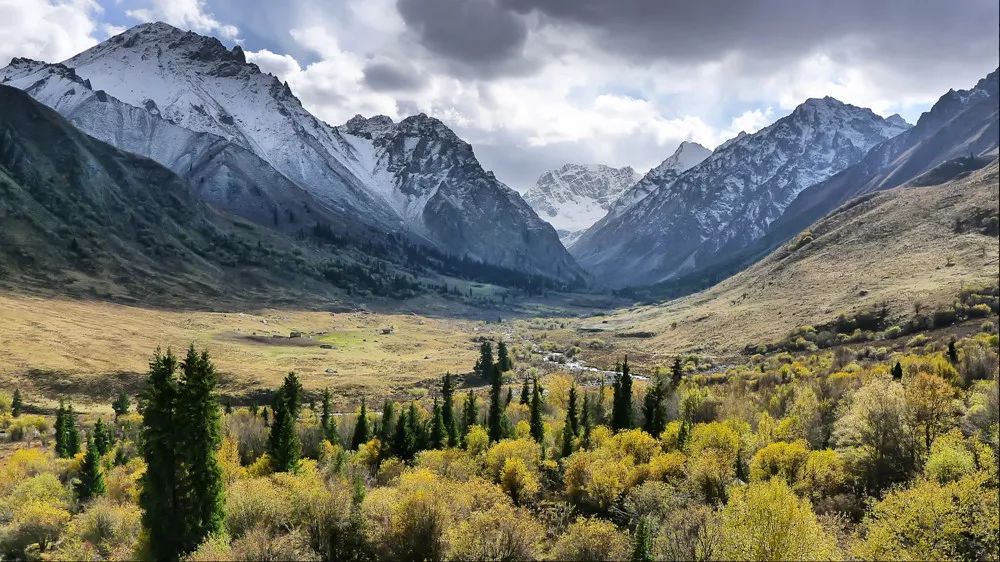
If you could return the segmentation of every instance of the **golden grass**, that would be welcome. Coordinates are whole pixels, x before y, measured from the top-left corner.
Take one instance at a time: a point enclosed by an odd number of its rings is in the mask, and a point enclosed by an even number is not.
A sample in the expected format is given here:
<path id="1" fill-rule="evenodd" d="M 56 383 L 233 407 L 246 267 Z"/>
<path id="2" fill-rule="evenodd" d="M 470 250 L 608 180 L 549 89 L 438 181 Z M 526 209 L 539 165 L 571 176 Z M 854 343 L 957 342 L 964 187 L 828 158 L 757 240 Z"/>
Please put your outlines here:
<path id="1" fill-rule="evenodd" d="M 170 346 L 179 354 L 190 344 L 208 349 L 221 373 L 223 394 L 244 395 L 276 387 L 288 371 L 297 371 L 307 391 L 329 386 L 345 404 L 361 393 L 378 395 L 403 394 L 446 371 L 466 372 L 475 361 L 477 345 L 470 339 L 475 324 L 470 321 L 429 318 L 406 314 L 343 313 L 273 309 L 242 313 L 168 311 L 120 305 L 103 302 L 0 295 L 0 386 L 10 389 L 19 384 L 26 393 L 41 401 L 44 395 L 51 401 L 63 393 L 76 400 L 103 406 L 120 388 L 137 389 L 154 348 Z M 302 331 L 303 338 L 287 338 L 292 331 Z M 381 334 L 382 327 L 394 327 L 393 334 Z"/>

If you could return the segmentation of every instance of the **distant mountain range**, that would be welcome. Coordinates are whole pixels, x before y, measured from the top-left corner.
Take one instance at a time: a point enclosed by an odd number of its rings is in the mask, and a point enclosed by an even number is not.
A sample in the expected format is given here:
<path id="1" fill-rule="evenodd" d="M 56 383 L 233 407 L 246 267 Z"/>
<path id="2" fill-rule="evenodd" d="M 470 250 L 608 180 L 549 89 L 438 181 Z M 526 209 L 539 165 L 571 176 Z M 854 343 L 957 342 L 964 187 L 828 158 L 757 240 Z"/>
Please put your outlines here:
<path id="1" fill-rule="evenodd" d="M 55 66 L 19 59 L 0 71 L 0 81 L 22 88 L 69 118 L 82 130 L 123 149 L 145 154 L 184 176 L 208 202 L 219 204 L 261 224 L 298 223 L 304 214 L 317 214 L 339 233 L 348 235 L 371 228 L 400 235 L 440 252 L 573 284 L 583 282 L 584 274 L 558 240 L 555 229 L 540 219 L 518 194 L 481 167 L 470 146 L 437 120 L 420 114 L 394 125 L 388 118 L 356 119 L 340 127 L 329 126 L 304 109 L 287 85 L 247 62 L 239 46 L 227 50 L 219 41 L 161 23 L 141 24 Z M 95 103 L 112 103 L 113 108 L 94 108 Z"/>
<path id="2" fill-rule="evenodd" d="M 614 287 L 653 284 L 697 268 L 721 251 L 743 247 L 761 236 L 801 191 L 859 161 L 870 148 L 904 131 L 908 126 L 898 118 L 884 119 L 870 111 L 827 98 L 806 100 L 789 115 L 753 134 L 743 134 L 721 145 L 703 161 L 678 176 L 668 174 L 639 181 L 648 194 L 623 209 L 608 215 L 583 234 L 571 249 L 576 259 L 602 284 Z"/>
<path id="3" fill-rule="evenodd" d="M 524 194 L 525 201 L 545 220 L 555 227 L 565 245 L 569 247 L 581 233 L 605 215 L 624 193 L 641 178 L 631 167 L 615 168 L 600 164 L 593 165 L 567 164 L 558 169 L 549 171 L 541 175 L 535 185 Z"/>
<path id="4" fill-rule="evenodd" d="M 395 122 L 387 116 L 355 117 L 340 126 L 328 125 L 305 109 L 286 84 L 247 61 L 239 45 L 230 50 L 217 40 L 160 23 L 138 25 L 58 64 L 17 58 L 0 71 L 5 98 L 54 127 L 48 136 L 70 138 L 76 152 L 46 154 L 41 137 L 18 130 L 29 122 L 6 113 L 5 165 L 8 216 L 18 216 L 18 204 L 31 220 L 7 235 L 4 263 L 17 275 L 36 275 L 22 254 L 40 253 L 53 230 L 81 247 L 122 244 L 121 256 L 137 255 L 126 265 L 108 255 L 72 270 L 104 280 L 93 268 L 104 266 L 138 275 L 160 270 L 138 266 L 164 253 L 199 256 L 186 261 L 213 292 L 219 270 L 261 262 L 246 247 L 269 244 L 278 255 L 287 250 L 307 283 L 326 278 L 347 287 L 353 279 L 366 286 L 408 286 L 416 277 L 459 276 L 482 281 L 561 288 L 628 289 L 656 299 L 692 292 L 740 271 L 856 197 L 897 186 L 938 183 L 986 164 L 998 153 L 998 84 L 995 70 L 970 90 L 949 91 L 912 127 L 896 114 L 887 118 L 829 97 L 807 100 L 788 115 L 752 134 L 742 133 L 712 150 L 688 141 L 641 178 L 629 167 L 572 164 L 544 173 L 523 198 L 482 167 L 471 146 L 439 120 L 421 113 Z M 156 249 L 135 246 L 130 233 L 50 207 L 41 187 L 50 181 L 55 199 L 70 205 L 75 181 L 87 186 L 80 212 L 86 217 L 191 211 L 199 237 L 184 240 L 172 225 L 147 224 L 143 237 L 182 241 Z M 62 123 L 24 103 L 9 87 L 21 90 L 65 118 Z M 139 193 L 141 184 L 173 195 L 152 206 Z M 206 248 L 222 239 L 233 241 L 241 250 L 223 257 Z M 72 256 L 53 246 L 49 274 Z M 59 179 L 60 162 L 82 176 Z M 107 194 L 88 182 L 107 182 Z"/>

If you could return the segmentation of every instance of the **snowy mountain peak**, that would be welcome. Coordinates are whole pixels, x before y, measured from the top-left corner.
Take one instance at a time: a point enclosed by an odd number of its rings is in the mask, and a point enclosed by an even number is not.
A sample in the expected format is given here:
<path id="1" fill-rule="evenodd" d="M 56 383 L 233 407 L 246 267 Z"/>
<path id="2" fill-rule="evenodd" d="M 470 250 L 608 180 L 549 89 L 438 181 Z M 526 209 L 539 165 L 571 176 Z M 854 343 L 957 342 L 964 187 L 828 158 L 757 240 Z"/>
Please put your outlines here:
<path id="1" fill-rule="evenodd" d="M 752 134 L 743 134 L 722 144 L 701 163 L 681 174 L 661 174 L 661 167 L 655 168 L 629 192 L 637 195 L 620 203 L 611 213 L 588 230 L 572 248 L 574 255 L 599 279 L 614 286 L 655 283 L 706 265 L 723 249 L 741 248 L 760 237 L 802 190 L 829 177 L 860 160 L 871 148 L 909 128 L 896 120 L 889 121 L 870 111 L 826 97 L 806 100 L 785 117 Z"/>
<path id="2" fill-rule="evenodd" d="M 360 115 L 356 115 L 343 124 L 342 129 L 347 133 L 374 140 L 380 138 L 393 131 L 396 125 L 390 117 L 383 115 L 377 115 L 370 118 L 366 118 Z"/>
<path id="3" fill-rule="evenodd" d="M 600 164 L 576 164 L 570 163 L 541 175 L 535 185 L 525 195 L 525 199 L 540 216 L 554 226 L 565 244 L 570 245 L 580 233 L 602 217 L 625 191 L 640 178 L 631 166 L 616 168 Z"/>
<path id="4" fill-rule="evenodd" d="M 152 155 L 184 155 L 182 143 L 198 141 L 194 133 L 205 133 L 247 151 L 264 161 L 253 165 L 284 177 L 327 209 L 382 232 L 398 233 L 450 254 L 564 281 L 580 281 L 584 275 L 558 240 L 557 234 L 514 192 L 481 167 L 471 148 L 438 119 L 421 114 L 394 123 L 387 116 L 357 117 L 342 127 L 333 127 L 310 114 L 292 94 L 287 84 L 247 62 L 241 47 L 229 49 L 218 40 L 158 22 L 136 26 L 64 61 L 63 65 L 94 85 L 85 95 L 102 103 L 105 98 L 121 101 L 120 113 L 144 124 L 133 131 L 127 121 L 114 119 L 86 125 L 113 142 L 143 148 L 141 135 L 169 145 L 146 151 Z M 70 111 L 81 104 L 82 88 L 74 95 L 66 89 L 35 93 L 49 98 L 57 111 Z M 157 132 L 160 119 L 177 128 L 159 127 L 176 138 Z M 260 185 L 274 184 L 273 178 L 260 177 Z M 25 79 L 21 88 L 32 89 Z M 234 172 L 233 183 L 241 182 Z M 97 111 L 87 115 L 108 115 Z"/>
<path id="5" fill-rule="evenodd" d="M 901 116 L 897 113 L 895 113 L 885 119 L 885 121 L 891 125 L 902 128 L 908 128 L 912 126 Z"/>
<path id="6" fill-rule="evenodd" d="M 656 189 L 661 186 L 669 185 L 685 172 L 701 163 L 712 154 L 712 151 L 698 143 L 684 140 L 678 147 L 673 154 L 651 170 L 621 196 L 617 200 L 609 210 L 609 214 L 617 216 L 646 197 Z"/>

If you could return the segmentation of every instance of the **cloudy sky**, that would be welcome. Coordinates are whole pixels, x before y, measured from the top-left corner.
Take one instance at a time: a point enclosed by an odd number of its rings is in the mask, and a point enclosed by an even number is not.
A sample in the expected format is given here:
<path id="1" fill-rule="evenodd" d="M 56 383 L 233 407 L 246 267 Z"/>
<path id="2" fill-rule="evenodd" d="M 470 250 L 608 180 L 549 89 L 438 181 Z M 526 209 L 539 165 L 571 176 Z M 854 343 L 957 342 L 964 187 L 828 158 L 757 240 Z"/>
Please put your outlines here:
<path id="1" fill-rule="evenodd" d="M 241 46 L 261 68 L 287 80 L 306 107 L 331 124 L 340 124 L 355 114 L 386 114 L 396 119 L 420 111 L 438 117 L 472 144 L 484 165 L 513 187 L 524 190 L 544 171 L 567 162 L 631 165 L 642 172 L 661 161 L 684 139 L 713 147 L 742 130 L 752 132 L 776 120 L 807 98 L 828 95 L 884 114 L 899 113 L 912 122 L 949 88 L 966 88 L 998 65 L 1000 14 L 995 0 L 742 0 L 702 0 L 686 2 L 658 0 L 293 0 L 248 3 L 243 0 L 0 0 L 0 65 L 13 56 L 60 61 L 136 23 L 160 20 Z"/>

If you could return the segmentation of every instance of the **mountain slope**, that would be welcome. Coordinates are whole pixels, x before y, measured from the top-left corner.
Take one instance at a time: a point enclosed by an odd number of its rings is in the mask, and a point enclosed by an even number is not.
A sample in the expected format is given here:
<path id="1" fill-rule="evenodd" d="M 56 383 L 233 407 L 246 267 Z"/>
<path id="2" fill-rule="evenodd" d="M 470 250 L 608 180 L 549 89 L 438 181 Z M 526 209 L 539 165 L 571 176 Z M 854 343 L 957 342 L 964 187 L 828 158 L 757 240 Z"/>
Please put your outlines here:
<path id="1" fill-rule="evenodd" d="M 844 313 L 847 317 L 885 303 L 893 317 L 910 315 L 918 301 L 928 310 L 952 304 L 962 287 L 998 284 L 998 229 L 1000 198 L 997 160 L 968 177 L 932 187 L 902 187 L 867 195 L 811 225 L 812 242 L 783 246 L 745 270 L 704 291 L 661 304 L 643 306 L 601 317 L 587 318 L 583 329 L 624 334 L 642 333 L 650 337 L 641 340 L 621 339 L 618 346 L 628 348 L 633 340 L 635 352 L 655 355 L 646 362 L 664 361 L 681 351 L 726 354 L 742 351 L 746 345 L 777 342 L 802 325 L 821 325 Z"/>
<path id="2" fill-rule="evenodd" d="M 621 195 L 639 180 L 639 176 L 631 167 L 615 168 L 600 164 L 594 165 L 566 164 L 560 168 L 546 172 L 540 176 L 535 185 L 524 194 L 524 199 L 535 211 L 555 228 L 566 247 L 571 246 L 579 234 L 604 216 Z"/>
<path id="3" fill-rule="evenodd" d="M 998 71 L 994 70 L 969 90 L 949 91 L 927 112 L 922 115 L 915 126 L 896 137 L 876 147 L 857 164 L 830 178 L 803 191 L 789 206 L 784 216 L 774 223 L 762 245 L 754 249 L 760 253 L 795 235 L 811 222 L 835 209 L 853 197 L 906 184 L 946 162 L 962 157 L 992 158 L 997 156 L 1000 131 Z"/>
<path id="4" fill-rule="evenodd" d="M 10 65 L 0 70 L 0 82 L 23 90 L 40 102 L 56 110 L 86 134 L 126 151 L 147 157 L 169 168 L 188 183 L 192 192 L 205 202 L 254 222 L 291 234 L 321 224 L 344 234 L 364 231 L 354 218 L 326 207 L 250 151 L 219 136 L 209 133 L 197 133 L 174 124 L 145 109 L 129 105 L 102 91 L 95 91 L 88 80 L 81 79 L 74 70 L 61 64 L 51 64 L 25 59 L 13 59 Z"/>
<path id="5" fill-rule="evenodd" d="M 389 233 L 402 233 L 444 252 L 571 283 L 581 282 L 584 275 L 559 242 L 556 232 L 529 208 L 518 195 L 481 168 L 470 147 L 438 121 L 419 116 L 390 127 L 391 135 L 357 135 L 351 124 L 333 128 L 310 114 L 285 84 L 246 60 L 239 46 L 229 50 L 216 39 L 182 31 L 162 23 L 139 25 L 63 62 L 97 89 L 186 129 L 215 135 L 252 152 L 331 210 Z"/>
<path id="6" fill-rule="evenodd" d="M 698 268 L 718 253 L 745 246 L 764 234 L 767 227 L 803 189 L 827 178 L 858 161 L 871 147 L 905 130 L 899 121 L 883 119 L 869 110 L 848 105 L 828 97 L 807 100 L 787 116 L 754 134 L 744 134 L 723 144 L 708 158 L 669 183 L 656 183 L 650 194 L 618 215 L 611 214 L 586 232 L 573 247 L 573 255 L 598 281 L 613 287 L 651 284 Z"/>
<path id="7" fill-rule="evenodd" d="M 638 203 L 661 186 L 670 185 L 685 172 L 702 162 L 711 155 L 712 151 L 697 143 L 684 141 L 678 147 L 673 154 L 656 167 L 652 169 L 618 199 L 609 211 L 611 216 L 619 216 L 629 208 Z"/>
<path id="8" fill-rule="evenodd" d="M 193 198 L 184 182 L 171 171 L 149 159 L 126 153 L 82 133 L 56 112 L 44 106 L 19 89 L 0 85 L 0 225 L 0 285 L 18 291 L 105 298 L 124 301 L 191 306 L 241 301 L 276 302 L 308 294 L 314 303 L 336 299 L 339 292 L 309 263 L 331 258 L 304 252 L 282 236 L 222 214 Z"/>

